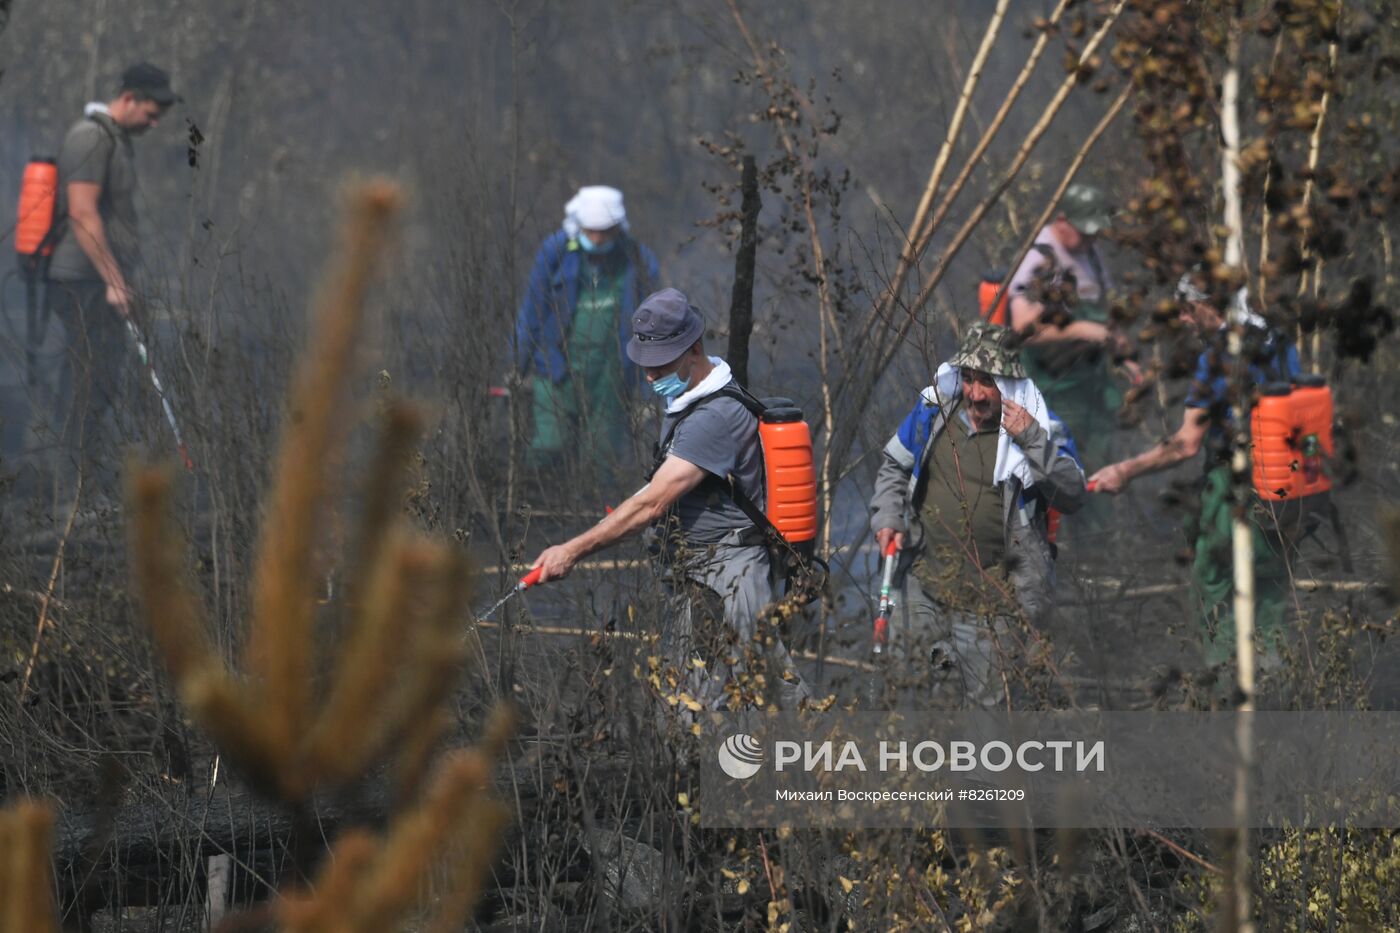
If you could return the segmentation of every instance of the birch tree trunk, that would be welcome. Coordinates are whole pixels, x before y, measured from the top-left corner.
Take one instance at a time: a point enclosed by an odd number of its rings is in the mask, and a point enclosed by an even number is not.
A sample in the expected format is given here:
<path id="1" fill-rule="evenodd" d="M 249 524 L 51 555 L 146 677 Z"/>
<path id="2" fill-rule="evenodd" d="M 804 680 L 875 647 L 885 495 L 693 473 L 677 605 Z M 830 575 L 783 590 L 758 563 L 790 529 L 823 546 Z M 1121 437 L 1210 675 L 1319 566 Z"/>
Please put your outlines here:
<path id="1" fill-rule="evenodd" d="M 1249 773 L 1252 762 L 1252 716 L 1255 686 L 1254 629 L 1254 575 L 1252 538 L 1246 509 L 1238 507 L 1248 495 L 1247 488 L 1236 488 L 1232 526 L 1235 630 L 1239 689 L 1242 696 L 1236 725 L 1237 761 L 1233 806 L 1236 833 L 1232 876 L 1234 919 L 1233 929 L 1243 933 L 1254 932 L 1250 894 L 1248 845 Z M 1225 225 L 1228 232 L 1224 260 L 1232 270 L 1243 267 L 1243 227 L 1239 167 L 1239 132 L 1238 105 L 1241 26 L 1238 14 L 1231 22 L 1227 51 L 1227 67 L 1222 83 L 1222 181 Z M 1249 392 L 1247 366 L 1242 358 L 1241 322 L 1230 322 L 1228 341 L 1236 381 L 1231 470 L 1234 478 L 1249 476 L 1248 441 Z"/>

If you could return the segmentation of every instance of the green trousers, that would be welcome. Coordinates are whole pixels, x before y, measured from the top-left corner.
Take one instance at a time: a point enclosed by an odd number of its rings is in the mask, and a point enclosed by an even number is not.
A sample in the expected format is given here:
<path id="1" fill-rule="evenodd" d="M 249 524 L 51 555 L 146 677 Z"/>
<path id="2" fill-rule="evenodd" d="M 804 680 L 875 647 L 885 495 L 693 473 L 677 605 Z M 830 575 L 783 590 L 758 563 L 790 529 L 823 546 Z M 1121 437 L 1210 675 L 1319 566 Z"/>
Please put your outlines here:
<path id="1" fill-rule="evenodd" d="M 621 300 L 621 275 L 606 275 L 606 269 L 586 262 L 580 271 L 579 295 L 565 349 L 569 375 L 558 384 L 537 375 L 533 384 L 534 433 L 529 448 L 529 457 L 537 466 L 557 466 L 568 455 L 579 458 L 576 462 L 606 473 L 616 466 L 625 441 L 625 418 L 623 392 L 623 362 L 618 340 L 618 316 Z"/>
<path id="2" fill-rule="evenodd" d="M 574 375 L 557 384 L 538 376 L 534 377 L 532 409 L 534 428 L 528 451 L 531 461 L 542 466 L 550 465 L 567 454 L 596 467 L 606 466 L 614 462 L 623 444 L 625 433 L 620 373 L 614 360 L 609 367 L 581 374 L 576 369 Z"/>
<path id="3" fill-rule="evenodd" d="M 1193 589 L 1198 601 L 1205 659 L 1211 665 L 1222 663 L 1234 655 L 1236 632 L 1233 602 L 1234 588 L 1231 502 L 1229 492 L 1229 466 L 1221 465 L 1208 472 L 1202 494 L 1198 528 L 1195 535 L 1195 557 L 1193 567 Z M 1257 509 L 1251 509 L 1249 514 L 1254 558 L 1255 592 L 1254 622 L 1256 647 L 1262 654 L 1280 649 L 1284 636 L 1284 619 L 1289 583 L 1288 569 L 1283 546 L 1277 537 L 1265 532 Z"/>
<path id="4" fill-rule="evenodd" d="M 1087 472 L 1091 472 L 1111 463 L 1113 437 L 1117 427 L 1117 412 L 1121 404 L 1121 396 L 1102 362 L 1085 366 L 1091 372 L 1068 379 L 1051 380 L 1042 386 L 1040 379 L 1035 380 L 1050 408 L 1068 428 Z"/>
<path id="5" fill-rule="evenodd" d="M 1043 395 L 1048 406 L 1069 430 L 1087 475 L 1113 461 L 1113 444 L 1122 397 L 1102 357 L 1084 360 L 1069 370 L 1052 377 L 1041 365 L 1033 348 L 1028 348 L 1022 353 L 1027 371 Z M 1062 527 L 1071 546 L 1100 546 L 1102 537 L 1113 528 L 1114 504 L 1108 496 L 1090 496 L 1081 509 L 1066 519 Z"/>
<path id="6" fill-rule="evenodd" d="M 1040 390 L 1050 408 L 1069 429 L 1087 473 L 1112 463 L 1112 440 L 1117 427 L 1117 412 L 1122 406 L 1123 398 L 1111 375 L 1106 353 L 1087 344 L 1076 343 L 1029 346 L 1023 350 L 1022 359 L 1028 375 Z M 1099 304 L 1085 301 L 1074 310 L 1076 319 L 1100 323 L 1108 323 L 1107 309 Z"/>

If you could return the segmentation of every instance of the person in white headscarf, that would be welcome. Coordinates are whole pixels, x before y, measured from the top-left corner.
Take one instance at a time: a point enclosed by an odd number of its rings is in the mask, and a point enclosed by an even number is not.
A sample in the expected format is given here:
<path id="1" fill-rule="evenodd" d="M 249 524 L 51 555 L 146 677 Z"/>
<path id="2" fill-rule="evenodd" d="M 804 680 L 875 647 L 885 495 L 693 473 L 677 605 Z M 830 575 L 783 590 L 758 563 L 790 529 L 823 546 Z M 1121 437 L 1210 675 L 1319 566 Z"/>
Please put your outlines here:
<path id="1" fill-rule="evenodd" d="M 941 706 L 992 706 L 1005 695 L 998 659 L 1013 651 L 1017 619 L 1041 624 L 1051 610 L 1053 550 L 1047 534 L 1050 510 L 1072 514 L 1085 502 L 1085 476 L 1068 432 L 1051 411 L 1022 367 L 1012 331 L 982 321 L 972 325 L 957 354 L 943 365 L 884 449 L 871 503 L 873 532 L 883 554 L 892 544 L 898 552 L 896 614 L 891 623 L 890 644 L 896 677 L 908 675 L 917 698 Z M 922 696 L 924 684 L 932 687 L 932 696 Z"/>
<path id="2" fill-rule="evenodd" d="M 562 228 L 549 236 L 539 248 L 516 320 L 512 351 L 517 375 L 532 379 L 534 431 L 528 449 L 530 462 L 539 467 L 558 467 L 565 451 L 579 452 L 597 468 L 615 462 L 625 439 L 627 396 L 641 385 L 640 373 L 623 352 L 629 337 L 629 319 L 643 297 L 653 291 L 660 272 L 653 252 L 632 237 L 621 191 L 608 186 L 585 186 L 566 205 Z"/>

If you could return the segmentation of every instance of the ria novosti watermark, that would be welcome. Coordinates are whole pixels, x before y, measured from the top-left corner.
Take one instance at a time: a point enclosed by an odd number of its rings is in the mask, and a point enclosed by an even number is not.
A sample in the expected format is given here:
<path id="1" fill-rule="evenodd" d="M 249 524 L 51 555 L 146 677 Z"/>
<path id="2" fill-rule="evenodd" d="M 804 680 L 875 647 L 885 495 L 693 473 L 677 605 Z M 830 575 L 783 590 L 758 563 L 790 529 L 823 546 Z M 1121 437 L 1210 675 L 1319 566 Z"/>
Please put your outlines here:
<path id="1" fill-rule="evenodd" d="M 762 767 L 764 756 L 762 747 L 753 737 L 743 733 L 728 736 L 720 745 L 717 757 L 721 770 L 732 779 L 745 780 L 754 776 Z"/>
<path id="2" fill-rule="evenodd" d="M 1253 716 L 1250 823 L 1256 826 L 1400 826 L 1400 713 L 901 713 L 714 715 L 704 741 L 714 752 L 702 756 L 700 819 L 707 826 L 806 826 L 835 828 L 934 825 L 995 826 L 1233 826 L 1232 795 L 1237 769 L 1237 716 Z"/>
<path id="3" fill-rule="evenodd" d="M 838 773 L 848 768 L 864 772 L 874 769 L 882 772 L 915 770 L 927 773 L 942 771 L 1000 773 L 1015 768 L 1032 773 L 1050 768 L 1058 772 L 1105 771 L 1105 743 L 1102 739 L 1091 742 L 1052 739 L 1048 741 L 1025 740 L 1014 747 L 1006 741 L 992 740 L 980 744 L 964 740 L 954 740 L 945 744 L 937 741 L 880 740 L 875 758 L 869 765 L 858 741 L 849 740 L 839 743 L 831 741 L 775 741 L 774 746 L 774 772 L 790 770 L 795 766 L 809 772 L 816 770 Z M 762 759 L 762 749 L 752 737 L 745 735 L 747 742 L 758 749 L 758 761 Z M 747 776 L 757 773 L 757 765 Z"/>

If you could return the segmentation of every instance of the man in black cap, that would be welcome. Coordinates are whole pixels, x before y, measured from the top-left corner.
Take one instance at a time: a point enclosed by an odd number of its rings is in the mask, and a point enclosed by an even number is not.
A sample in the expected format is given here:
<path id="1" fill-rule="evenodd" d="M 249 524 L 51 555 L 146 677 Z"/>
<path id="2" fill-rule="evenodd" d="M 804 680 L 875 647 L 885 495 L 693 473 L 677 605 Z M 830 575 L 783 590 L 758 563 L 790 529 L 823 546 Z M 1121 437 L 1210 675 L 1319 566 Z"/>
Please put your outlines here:
<path id="1" fill-rule="evenodd" d="M 532 566 L 543 568 L 541 582 L 566 576 L 579 559 L 655 526 L 660 565 L 676 601 L 662 628 L 662 653 L 678 675 L 677 686 L 707 709 L 723 709 L 730 697 L 747 691 L 725 689 L 756 654 L 766 656 L 769 668 L 764 683 L 775 691 L 769 699 L 791 709 L 809 693 L 776 631 L 758 629 L 758 615 L 772 600 L 769 559 L 761 533 L 726 489 L 730 482 L 761 509 L 766 495 L 757 418 L 744 404 L 720 392 L 738 389 L 726 362 L 703 352 L 704 319 L 683 293 L 669 287 L 647 297 L 634 313 L 627 353 L 666 405 L 656 467 L 648 483 L 594 527 L 570 540 L 542 551 Z"/>
<path id="2" fill-rule="evenodd" d="M 59 189 L 47 302 L 64 326 L 68 393 L 60 412 L 65 448 L 85 471 L 113 474 L 116 452 L 109 446 L 110 432 L 105 423 L 118 395 L 123 360 L 125 320 L 130 316 L 133 302 L 133 276 L 141 264 L 135 200 L 137 185 L 132 139 L 153 128 L 176 99 L 166 72 L 148 63 L 137 63 L 124 71 L 118 95 L 107 103 L 88 103 L 84 116 L 67 133 L 58 158 Z"/>

